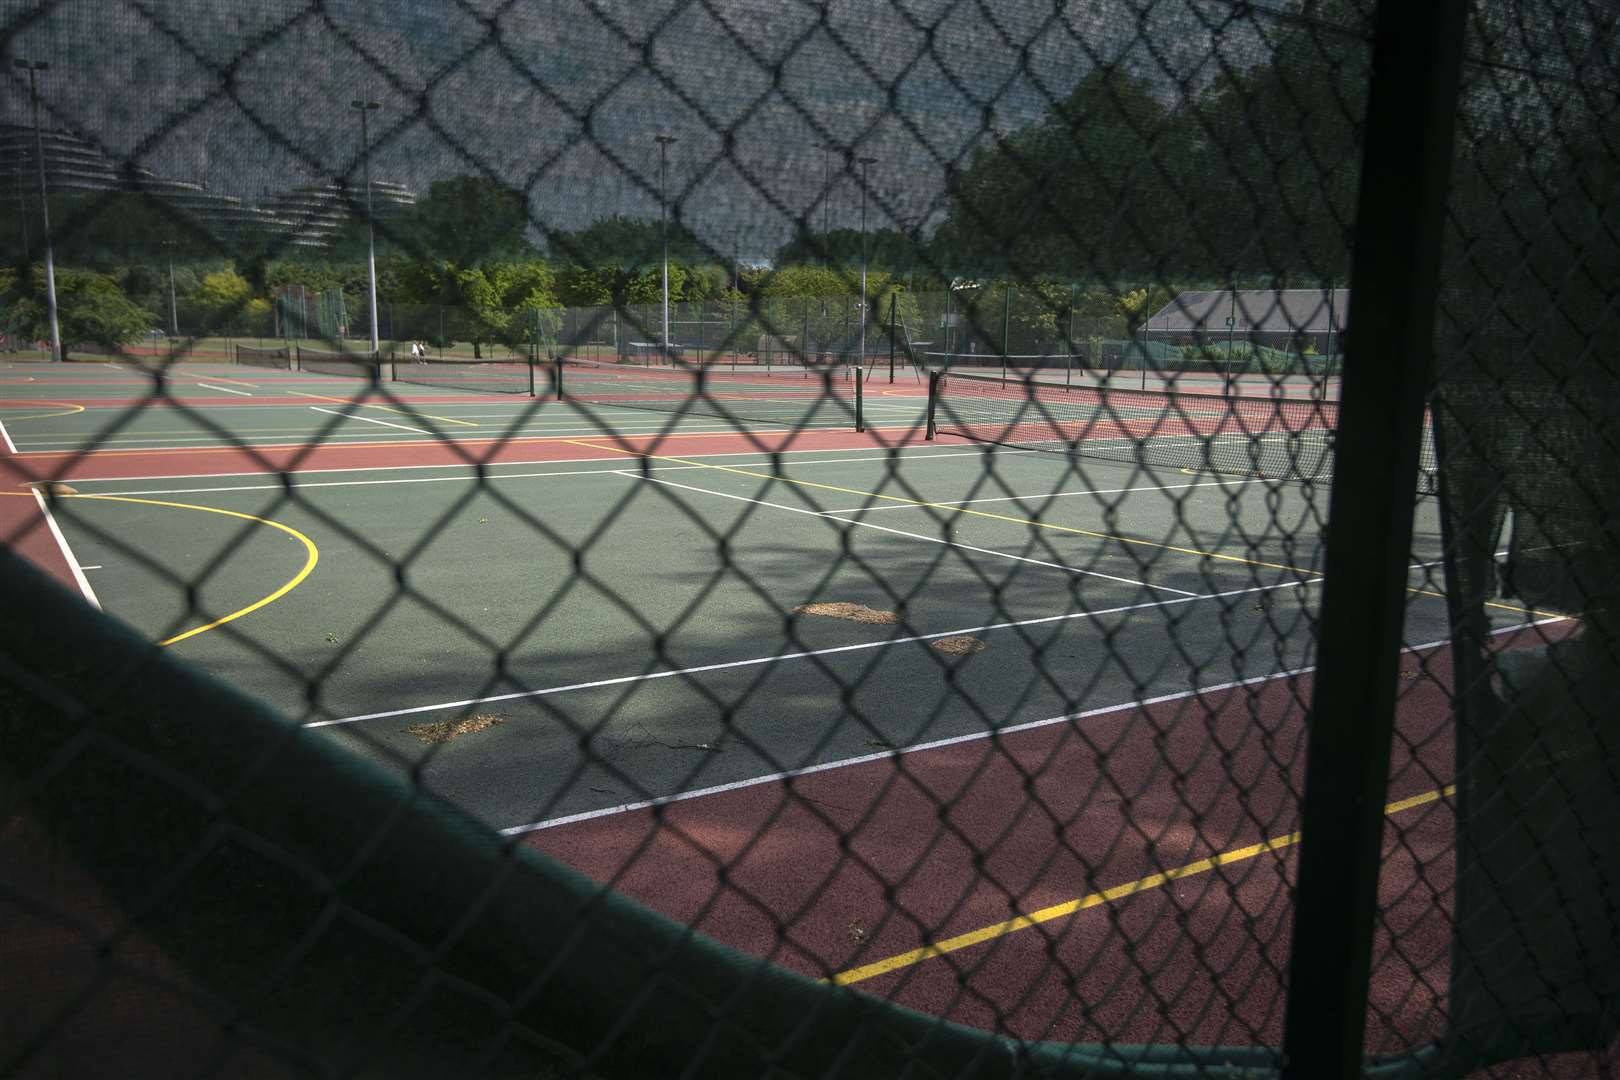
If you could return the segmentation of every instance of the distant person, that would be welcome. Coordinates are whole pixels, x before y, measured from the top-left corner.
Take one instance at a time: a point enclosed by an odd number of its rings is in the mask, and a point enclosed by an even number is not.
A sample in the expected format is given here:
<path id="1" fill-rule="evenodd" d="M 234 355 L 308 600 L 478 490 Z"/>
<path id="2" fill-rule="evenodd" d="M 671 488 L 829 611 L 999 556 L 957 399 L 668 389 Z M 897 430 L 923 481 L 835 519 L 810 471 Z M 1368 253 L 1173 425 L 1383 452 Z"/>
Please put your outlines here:
<path id="1" fill-rule="evenodd" d="M 413 362 L 418 362 L 421 357 L 421 348 L 419 343 L 413 340 L 410 351 L 410 354 Z"/>

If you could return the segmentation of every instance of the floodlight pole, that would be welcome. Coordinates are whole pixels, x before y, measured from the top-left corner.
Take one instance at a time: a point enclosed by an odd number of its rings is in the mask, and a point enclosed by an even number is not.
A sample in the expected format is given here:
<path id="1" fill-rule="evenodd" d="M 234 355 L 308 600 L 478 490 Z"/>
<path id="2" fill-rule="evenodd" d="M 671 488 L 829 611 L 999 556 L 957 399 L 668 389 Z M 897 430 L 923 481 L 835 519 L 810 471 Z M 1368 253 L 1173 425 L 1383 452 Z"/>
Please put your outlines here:
<path id="1" fill-rule="evenodd" d="M 24 183 L 24 170 L 20 157 L 19 158 L 16 175 L 19 207 L 19 218 L 22 244 L 21 251 L 25 262 L 27 260 L 29 248 L 26 199 Z"/>
<path id="2" fill-rule="evenodd" d="M 369 143 L 368 112 L 380 109 L 380 102 L 356 99 L 349 103 L 360 115 L 362 142 L 362 162 L 366 201 L 365 207 L 368 231 L 368 278 L 370 321 L 370 352 L 374 356 L 380 352 L 374 224 L 371 181 L 369 163 Z"/>
<path id="3" fill-rule="evenodd" d="M 661 214 L 662 258 L 662 334 L 661 347 L 666 365 L 672 362 L 669 332 L 669 269 L 668 214 L 666 188 L 667 164 L 667 147 L 678 139 L 674 136 L 664 132 L 654 136 L 659 145 L 659 190 Z"/>
<path id="4" fill-rule="evenodd" d="M 42 200 L 42 223 L 45 235 L 45 263 L 47 302 L 52 361 L 63 361 L 58 315 L 57 297 L 54 273 L 54 255 L 48 204 L 48 190 L 43 154 L 43 145 L 40 121 L 40 101 L 36 79 L 37 73 L 50 69 L 48 62 L 20 59 L 14 59 L 14 67 L 28 71 L 35 143 L 36 160 Z"/>
<path id="5" fill-rule="evenodd" d="M 1231 294 L 1231 304 L 1227 321 L 1228 329 L 1228 352 L 1225 365 L 1227 390 L 1229 394 L 1233 388 L 1233 366 L 1235 342 L 1235 332 L 1236 310 L 1235 302 L 1236 292 L 1235 282 Z"/>
<path id="6" fill-rule="evenodd" d="M 824 160 L 824 183 L 822 196 L 823 206 L 823 234 L 822 241 L 824 260 L 824 265 L 830 265 L 831 261 L 829 216 L 831 197 L 830 162 L 834 145 L 824 142 L 821 146 Z"/>
<path id="7" fill-rule="evenodd" d="M 861 167 L 862 202 L 861 207 L 861 252 L 859 360 L 858 365 L 864 370 L 866 362 L 867 294 L 867 234 L 868 166 L 878 160 L 874 157 L 866 156 L 857 159 Z"/>
<path id="8" fill-rule="evenodd" d="M 174 241 L 164 241 L 164 247 L 168 249 L 168 271 L 170 290 L 170 334 L 171 339 L 179 337 L 177 313 L 176 289 L 173 252 Z"/>

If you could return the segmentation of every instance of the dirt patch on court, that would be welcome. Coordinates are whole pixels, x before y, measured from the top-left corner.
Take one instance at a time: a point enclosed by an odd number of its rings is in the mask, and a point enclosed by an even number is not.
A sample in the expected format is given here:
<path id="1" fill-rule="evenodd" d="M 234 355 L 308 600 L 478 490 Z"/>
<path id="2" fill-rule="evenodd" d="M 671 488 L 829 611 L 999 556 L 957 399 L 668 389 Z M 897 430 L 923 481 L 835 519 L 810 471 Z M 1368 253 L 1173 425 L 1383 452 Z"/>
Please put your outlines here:
<path id="1" fill-rule="evenodd" d="M 854 602 L 818 602 L 799 605 L 793 609 L 794 613 L 820 616 L 845 620 L 868 625 L 894 625 L 900 621 L 897 612 L 877 610 Z"/>
<path id="2" fill-rule="evenodd" d="M 955 635 L 935 640 L 930 643 L 930 648 L 945 655 L 956 656 L 968 656 L 985 650 L 987 646 L 983 640 L 969 635 Z"/>
<path id="3" fill-rule="evenodd" d="M 449 742 L 460 737 L 482 731 L 505 722 L 505 716 L 493 714 L 472 714 L 467 716 L 436 722 L 411 725 L 404 728 L 405 732 L 418 738 L 422 743 L 430 745 Z"/>

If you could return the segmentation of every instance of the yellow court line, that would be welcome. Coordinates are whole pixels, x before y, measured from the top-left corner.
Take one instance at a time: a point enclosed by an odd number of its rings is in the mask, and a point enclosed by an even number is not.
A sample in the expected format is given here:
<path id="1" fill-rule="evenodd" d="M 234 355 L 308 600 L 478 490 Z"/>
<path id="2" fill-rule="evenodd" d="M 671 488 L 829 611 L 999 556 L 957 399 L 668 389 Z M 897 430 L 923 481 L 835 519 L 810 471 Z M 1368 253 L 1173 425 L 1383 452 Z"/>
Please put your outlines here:
<path id="1" fill-rule="evenodd" d="M 1108 540 L 1211 559 L 1317 577 L 1322 576 L 1320 572 L 1287 565 L 1135 538 L 968 508 L 947 503 L 930 502 L 793 478 L 731 466 L 726 466 L 665 455 L 649 454 L 617 447 L 605 447 L 578 439 L 572 441 L 575 445 L 598 450 L 606 450 L 637 457 L 711 469 L 855 496 L 985 518 L 1092 538 Z"/>
<path id="2" fill-rule="evenodd" d="M 871 963 L 839 972 L 821 981 L 839 985 L 850 985 L 860 982 L 1073 914 L 1159 888 L 1171 882 L 1206 873 L 1216 868 L 1249 860 L 1267 852 L 1285 849 L 1300 842 L 1300 833 L 1295 832 L 1282 836 L 1269 838 L 1252 845 L 1223 852 L 1082 897 L 981 928 Z M 1448 786 L 1387 804 L 1383 810 L 1387 816 L 1439 800 L 1454 793 L 1455 785 Z"/>
<path id="3" fill-rule="evenodd" d="M 397 407 L 309 393 L 288 389 L 288 394 L 319 400 L 330 403 L 346 404 L 357 407 L 379 409 L 415 418 L 419 417 L 472 427 L 479 427 L 475 422 L 439 416 L 415 410 L 402 409 Z"/>
<path id="4" fill-rule="evenodd" d="M 0 407 L 0 419 L 10 422 L 73 415 L 86 411 L 86 406 L 79 404 L 46 400 L 29 401 L 27 405 L 54 405 L 64 407 L 57 411 L 32 414 L 12 415 L 6 413 Z"/>
<path id="5" fill-rule="evenodd" d="M 170 646 L 238 619 L 264 607 L 285 595 L 307 578 L 318 562 L 319 552 L 313 541 L 303 533 L 282 523 L 254 515 L 214 507 L 125 496 L 85 494 L 55 495 L 59 499 L 84 499 L 100 501 L 129 503 L 190 510 L 223 515 L 249 521 L 279 530 L 292 536 L 304 546 L 307 556 L 304 565 L 294 576 L 278 588 L 255 602 L 212 621 L 159 641 L 159 646 Z M 0 495 L 16 495 L 21 493 L 0 492 Z"/>

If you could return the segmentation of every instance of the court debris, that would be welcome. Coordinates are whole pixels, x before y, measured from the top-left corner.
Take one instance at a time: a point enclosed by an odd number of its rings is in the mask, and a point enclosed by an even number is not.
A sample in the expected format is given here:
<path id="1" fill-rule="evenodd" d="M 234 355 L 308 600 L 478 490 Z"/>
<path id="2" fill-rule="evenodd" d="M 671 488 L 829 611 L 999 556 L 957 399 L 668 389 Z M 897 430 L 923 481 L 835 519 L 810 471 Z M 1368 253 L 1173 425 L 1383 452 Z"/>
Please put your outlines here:
<path id="1" fill-rule="evenodd" d="M 872 625 L 894 625 L 900 621 L 897 612 L 874 609 L 861 604 L 850 602 L 816 602 L 797 606 L 792 610 L 796 614 L 815 615 L 846 620 L 858 623 Z"/>
<path id="2" fill-rule="evenodd" d="M 930 648 L 945 655 L 958 656 L 968 656 L 982 651 L 988 647 L 983 640 L 969 635 L 955 635 L 938 639 L 930 643 Z"/>
<path id="3" fill-rule="evenodd" d="M 506 717 L 496 714 L 478 713 L 436 722 L 410 725 L 402 730 L 416 737 L 424 744 L 429 745 L 449 742 L 465 735 L 473 734 L 504 723 Z"/>

